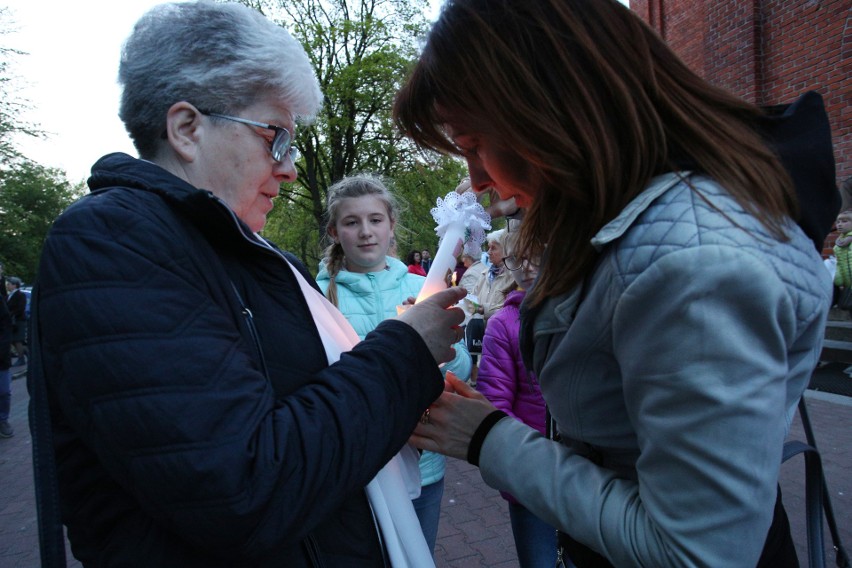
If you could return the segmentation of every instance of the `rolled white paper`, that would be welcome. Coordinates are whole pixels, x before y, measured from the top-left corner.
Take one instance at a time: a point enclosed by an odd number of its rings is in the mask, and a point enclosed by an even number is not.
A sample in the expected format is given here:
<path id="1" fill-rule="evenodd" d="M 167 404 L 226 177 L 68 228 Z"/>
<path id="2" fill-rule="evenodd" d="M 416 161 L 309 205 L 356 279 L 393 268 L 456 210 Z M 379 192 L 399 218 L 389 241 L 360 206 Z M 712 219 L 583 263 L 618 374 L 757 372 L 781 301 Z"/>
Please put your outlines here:
<path id="1" fill-rule="evenodd" d="M 446 278 L 448 270 L 452 270 L 456 265 L 456 258 L 462 249 L 465 232 L 464 222 L 460 220 L 449 225 L 436 253 L 425 281 L 416 301 L 418 302 L 438 292 L 447 288 Z"/>

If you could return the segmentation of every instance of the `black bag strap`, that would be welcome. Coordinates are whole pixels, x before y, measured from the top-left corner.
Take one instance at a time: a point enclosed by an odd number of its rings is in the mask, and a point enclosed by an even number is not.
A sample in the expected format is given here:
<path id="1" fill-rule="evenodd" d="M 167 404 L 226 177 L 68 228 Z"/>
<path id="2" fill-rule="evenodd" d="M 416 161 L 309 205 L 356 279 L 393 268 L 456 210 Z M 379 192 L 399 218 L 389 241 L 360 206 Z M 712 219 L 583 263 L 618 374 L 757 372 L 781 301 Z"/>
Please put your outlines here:
<path id="1" fill-rule="evenodd" d="M 840 539 L 819 452 L 816 445 L 806 406 L 804 395 L 800 400 L 798 408 L 807 443 L 796 440 L 785 443 L 783 452 L 782 463 L 796 455 L 803 454 L 805 459 L 806 506 L 809 568 L 825 568 L 825 561 L 823 547 L 824 537 L 822 520 L 824 515 L 828 526 L 836 556 L 834 561 L 839 568 L 852 568 L 849 557 Z"/>
<path id="2" fill-rule="evenodd" d="M 58 479 L 55 458 L 48 396 L 42 364 L 37 299 L 40 288 L 36 284 L 32 293 L 30 327 L 30 354 L 27 379 L 27 386 L 30 398 L 28 412 L 32 443 L 33 466 L 41 561 L 42 568 L 63 568 L 67 566 L 65 551 L 65 542 L 60 508 Z"/>

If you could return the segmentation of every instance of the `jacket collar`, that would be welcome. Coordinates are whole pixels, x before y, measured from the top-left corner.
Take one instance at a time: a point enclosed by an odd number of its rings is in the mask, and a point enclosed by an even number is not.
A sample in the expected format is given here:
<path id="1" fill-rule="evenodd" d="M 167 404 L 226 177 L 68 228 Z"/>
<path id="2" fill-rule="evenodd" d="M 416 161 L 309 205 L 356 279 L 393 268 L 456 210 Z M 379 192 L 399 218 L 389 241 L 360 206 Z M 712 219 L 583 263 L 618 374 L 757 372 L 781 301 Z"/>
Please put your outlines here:
<path id="1" fill-rule="evenodd" d="M 508 293 L 504 302 L 504 306 L 520 306 L 526 294 L 526 290 L 514 290 Z"/>
<path id="2" fill-rule="evenodd" d="M 200 190 L 161 167 L 149 161 L 135 158 L 123 153 L 112 153 L 102 157 L 92 167 L 92 173 L 87 182 L 92 192 L 112 187 L 126 187 L 145 190 L 168 196 L 176 200 L 186 199 L 191 197 L 193 193 L 201 191 L 211 192 L 204 190 Z"/>
<path id="3" fill-rule="evenodd" d="M 644 211 L 659 197 L 674 186 L 689 177 L 690 172 L 673 172 L 653 177 L 648 186 L 622 210 L 618 216 L 603 227 L 591 240 L 591 244 L 600 252 L 606 245 L 621 237 Z"/>
<path id="4" fill-rule="evenodd" d="M 112 153 L 101 158 L 92 166 L 92 173 L 87 182 L 92 193 L 106 190 L 117 187 L 144 191 L 158 195 L 203 230 L 211 230 L 214 234 L 222 221 L 234 225 L 246 239 L 253 242 L 257 240 L 249 228 L 237 217 L 226 203 L 208 190 L 197 188 L 158 165 L 148 161 L 135 158 L 123 153 Z"/>
<path id="5" fill-rule="evenodd" d="M 380 286 L 391 282 L 394 287 L 397 282 L 407 277 L 409 273 L 406 265 L 396 258 L 390 257 L 386 257 L 387 269 L 373 273 L 358 273 L 342 270 L 336 275 L 336 281 L 338 285 L 343 285 L 355 291 L 372 291 L 372 284 L 370 283 L 368 274 L 371 274 L 380 281 Z M 319 272 L 317 276 L 317 281 L 330 280 L 326 265 L 321 263 Z"/>
<path id="6" fill-rule="evenodd" d="M 625 234 L 636 220 L 654 201 L 673 187 L 688 178 L 691 172 L 671 172 L 654 177 L 643 191 L 626 206 L 618 216 L 608 223 L 592 238 L 591 243 L 599 251 Z M 566 331 L 573 319 L 580 302 L 584 296 L 582 283 L 569 293 L 545 300 L 545 307 L 536 314 L 534 334 Z"/>

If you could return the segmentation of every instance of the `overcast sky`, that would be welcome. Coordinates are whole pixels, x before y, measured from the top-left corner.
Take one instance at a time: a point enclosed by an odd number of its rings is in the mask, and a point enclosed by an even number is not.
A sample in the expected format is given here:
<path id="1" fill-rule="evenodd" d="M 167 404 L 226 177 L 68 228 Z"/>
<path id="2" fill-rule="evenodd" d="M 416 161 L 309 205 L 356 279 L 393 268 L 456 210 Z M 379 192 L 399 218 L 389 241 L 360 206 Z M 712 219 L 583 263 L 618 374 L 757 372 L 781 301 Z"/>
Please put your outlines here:
<path id="1" fill-rule="evenodd" d="M 0 0 L 0 4 L 9 7 L 15 31 L 1 38 L 3 45 L 28 53 L 14 58 L 15 86 L 21 86 L 21 97 L 27 99 L 31 109 L 26 117 L 49 133 L 49 138 L 43 141 L 25 137 L 20 138 L 20 148 L 26 156 L 46 166 L 57 167 L 66 171 L 70 180 L 75 182 L 88 177 L 89 168 L 100 156 L 111 151 L 123 151 L 136 155 L 117 114 L 119 91 L 116 80 L 120 46 L 134 23 L 156 0 Z"/>
<path id="2" fill-rule="evenodd" d="M 28 53 L 14 59 L 13 72 L 17 78 L 14 83 L 31 108 L 25 117 L 51 135 L 44 141 L 21 136 L 19 146 L 26 156 L 43 165 L 63 169 L 72 183 L 87 178 L 91 165 L 104 154 L 116 151 L 137 155 L 118 117 L 119 90 L 116 81 L 120 47 L 136 20 L 149 8 L 163 0 L 0 0 L 0 5 L 9 7 L 14 32 L 0 38 L 0 45 Z M 435 16 L 442 0 L 430 0 L 431 9 L 430 18 Z"/>

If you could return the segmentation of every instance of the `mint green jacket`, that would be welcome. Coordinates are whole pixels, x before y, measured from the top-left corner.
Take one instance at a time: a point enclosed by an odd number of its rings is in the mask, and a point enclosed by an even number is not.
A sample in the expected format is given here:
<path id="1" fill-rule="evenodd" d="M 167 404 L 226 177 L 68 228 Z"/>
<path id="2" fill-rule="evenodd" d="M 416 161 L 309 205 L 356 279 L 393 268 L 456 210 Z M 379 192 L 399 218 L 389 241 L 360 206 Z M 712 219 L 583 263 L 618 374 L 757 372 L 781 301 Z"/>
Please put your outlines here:
<path id="1" fill-rule="evenodd" d="M 409 273 L 405 264 L 393 257 L 386 257 L 387 268 L 381 272 L 357 273 L 341 270 L 336 276 L 338 301 L 338 308 L 352 325 L 361 340 L 384 320 L 397 316 L 396 307 L 410 297 L 416 297 L 425 281 L 424 277 Z M 426 451 L 420 459 L 421 483 L 424 487 L 436 482 L 443 478 L 445 470 L 445 458 L 441 455 Z M 462 380 L 468 381 L 471 375 L 472 359 L 463 341 L 454 346 L 456 357 L 441 368 L 444 372 L 451 371 Z M 330 275 L 322 263 L 316 281 L 325 294 L 330 284 Z"/>
<path id="2" fill-rule="evenodd" d="M 361 340 L 384 320 L 397 315 L 396 306 L 401 304 L 409 297 L 416 297 L 425 281 L 424 277 L 409 273 L 406 265 L 397 259 L 386 256 L 387 269 L 379 272 L 359 273 L 342 270 L 336 276 L 338 291 L 338 307 L 353 327 Z M 322 263 L 316 281 L 325 295 L 330 283 L 330 275 Z"/>

